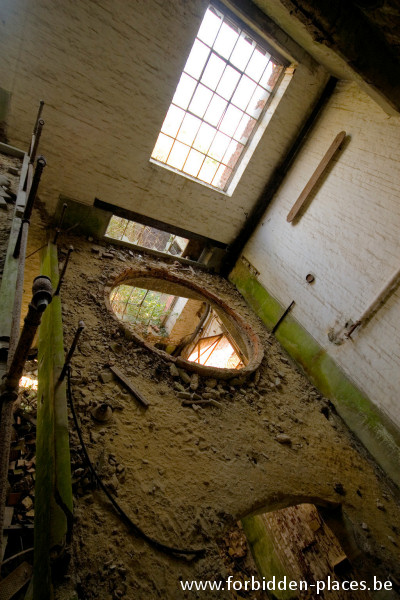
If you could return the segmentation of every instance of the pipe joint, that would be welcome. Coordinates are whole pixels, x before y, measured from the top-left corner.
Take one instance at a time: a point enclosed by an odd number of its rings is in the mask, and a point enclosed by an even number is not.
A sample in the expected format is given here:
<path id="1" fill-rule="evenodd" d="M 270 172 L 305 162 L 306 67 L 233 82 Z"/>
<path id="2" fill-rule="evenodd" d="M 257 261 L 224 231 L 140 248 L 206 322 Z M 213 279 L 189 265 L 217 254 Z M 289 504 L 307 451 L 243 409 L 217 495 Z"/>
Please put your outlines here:
<path id="1" fill-rule="evenodd" d="M 42 275 L 35 278 L 33 284 L 32 291 L 33 295 L 31 303 L 36 310 L 40 313 L 42 313 L 50 303 L 52 299 L 52 287 L 50 278 L 46 276 Z"/>

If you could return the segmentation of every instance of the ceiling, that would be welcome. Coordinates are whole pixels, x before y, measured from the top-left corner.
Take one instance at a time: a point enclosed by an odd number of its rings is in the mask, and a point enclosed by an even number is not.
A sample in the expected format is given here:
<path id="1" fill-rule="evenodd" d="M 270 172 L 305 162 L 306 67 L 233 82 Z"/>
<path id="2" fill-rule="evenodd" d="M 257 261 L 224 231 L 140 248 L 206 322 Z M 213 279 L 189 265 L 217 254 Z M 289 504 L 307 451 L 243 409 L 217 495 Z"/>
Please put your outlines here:
<path id="1" fill-rule="evenodd" d="M 368 91 L 388 113 L 395 114 L 400 112 L 400 2 L 396 0 L 322 0 L 253 0 L 255 4 L 311 55 L 318 62 L 324 66 L 334 75 L 343 79 L 354 79 Z"/>

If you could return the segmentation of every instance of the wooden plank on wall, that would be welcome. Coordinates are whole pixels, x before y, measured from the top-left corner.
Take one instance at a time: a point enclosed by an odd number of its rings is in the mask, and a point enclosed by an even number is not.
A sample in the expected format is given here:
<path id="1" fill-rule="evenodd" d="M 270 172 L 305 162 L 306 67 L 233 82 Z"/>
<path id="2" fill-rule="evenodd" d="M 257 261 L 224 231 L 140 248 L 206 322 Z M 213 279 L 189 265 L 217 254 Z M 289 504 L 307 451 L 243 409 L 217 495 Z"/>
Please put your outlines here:
<path id="1" fill-rule="evenodd" d="M 308 199 L 312 191 L 315 187 L 328 166 L 334 155 L 346 137 L 346 131 L 341 131 L 335 138 L 331 145 L 306 185 L 287 216 L 287 221 L 291 222 L 296 218 Z"/>

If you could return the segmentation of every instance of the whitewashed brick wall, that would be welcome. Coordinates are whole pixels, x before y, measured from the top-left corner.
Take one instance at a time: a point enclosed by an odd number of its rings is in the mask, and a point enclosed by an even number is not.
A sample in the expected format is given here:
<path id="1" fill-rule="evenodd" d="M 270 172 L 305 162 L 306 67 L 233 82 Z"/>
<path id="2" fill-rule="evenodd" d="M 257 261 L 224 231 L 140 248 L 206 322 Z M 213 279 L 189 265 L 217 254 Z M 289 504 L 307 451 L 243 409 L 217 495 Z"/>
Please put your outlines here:
<path id="1" fill-rule="evenodd" d="M 91 205 L 96 196 L 103 200 L 225 242 L 233 240 L 280 157 L 287 149 L 326 80 L 326 75 L 307 55 L 297 70 L 244 175 L 231 198 L 150 163 L 149 158 L 201 20 L 208 4 L 207 0 L 137 0 L 131 3 L 124 0 L 75 1 L 71 0 L 5 0 L 0 3 L 0 86 L 12 92 L 9 132 L 10 143 L 25 148 L 28 144 L 40 98 L 46 102 L 43 116 L 46 122 L 40 147 L 48 162 L 41 187 L 41 195 L 49 210 L 53 211 L 60 194 Z"/>
<path id="2" fill-rule="evenodd" d="M 341 82 L 313 131 L 244 253 L 246 257 L 260 272 L 259 281 L 285 306 L 295 299 L 293 315 L 329 353 L 357 385 L 399 426 L 400 420 L 400 290 L 396 291 L 366 327 L 354 333 L 353 340 L 337 346 L 328 341 L 329 328 L 339 329 L 351 318 L 354 322 L 400 265 L 400 118 L 388 116 L 354 84 Z M 343 129 L 350 137 L 348 144 L 333 162 L 333 166 L 299 223 L 293 225 L 286 222 L 286 216 L 334 138 Z M 309 286 L 304 279 L 309 271 L 315 275 L 315 283 Z"/>

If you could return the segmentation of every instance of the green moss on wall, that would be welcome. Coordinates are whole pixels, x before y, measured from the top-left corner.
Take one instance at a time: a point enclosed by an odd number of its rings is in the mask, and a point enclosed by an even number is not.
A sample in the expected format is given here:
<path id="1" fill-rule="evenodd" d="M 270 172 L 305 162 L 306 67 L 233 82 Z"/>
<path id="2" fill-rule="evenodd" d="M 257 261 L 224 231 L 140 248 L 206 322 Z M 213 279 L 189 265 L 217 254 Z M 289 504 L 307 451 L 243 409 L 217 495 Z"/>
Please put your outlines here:
<path id="1" fill-rule="evenodd" d="M 400 457 L 400 433 L 390 421 L 379 410 L 354 384 L 343 372 L 317 341 L 289 314 L 276 332 L 276 338 L 287 352 L 292 357 L 322 394 L 331 400 L 342 418 L 395 483 L 400 487 L 400 475 L 399 471 Z M 241 293 L 246 301 L 269 329 L 277 322 L 284 309 L 265 289 L 250 272 L 243 262 L 239 261 L 230 275 L 230 279 Z"/>
<path id="2" fill-rule="evenodd" d="M 242 521 L 242 526 L 253 555 L 261 581 L 264 576 L 266 581 L 272 581 L 275 576 L 275 588 L 274 592 L 267 592 L 269 598 L 281 600 L 293 600 L 297 598 L 297 594 L 289 590 L 281 590 L 277 589 L 279 581 L 282 581 L 286 575 L 288 581 L 295 579 L 295 575 L 291 573 L 285 567 L 275 548 L 273 539 L 269 532 L 261 515 L 245 517 Z"/>

